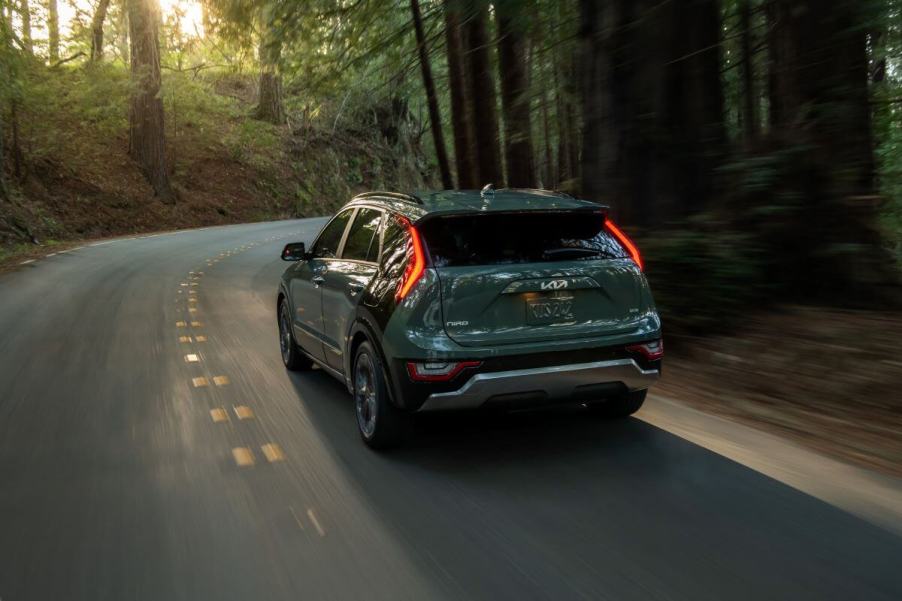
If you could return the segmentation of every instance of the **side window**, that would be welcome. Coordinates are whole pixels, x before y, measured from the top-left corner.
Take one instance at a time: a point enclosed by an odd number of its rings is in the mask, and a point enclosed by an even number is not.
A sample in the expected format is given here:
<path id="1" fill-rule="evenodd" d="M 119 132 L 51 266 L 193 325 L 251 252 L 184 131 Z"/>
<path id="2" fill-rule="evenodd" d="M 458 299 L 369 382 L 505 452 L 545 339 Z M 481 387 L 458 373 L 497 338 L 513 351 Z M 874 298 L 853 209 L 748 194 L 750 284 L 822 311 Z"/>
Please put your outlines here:
<path id="1" fill-rule="evenodd" d="M 408 237 L 406 231 L 406 227 L 397 215 L 389 215 L 386 220 L 386 224 L 383 239 L 383 249 L 381 257 L 382 270 L 390 277 L 396 277 L 400 275 L 404 267 L 407 256 Z"/>
<path id="2" fill-rule="evenodd" d="M 378 231 L 383 212 L 375 209 L 363 208 L 358 211 L 349 231 L 342 254 L 342 259 L 348 259 L 366 261 L 374 261 L 378 252 L 379 242 Z"/>
<path id="3" fill-rule="evenodd" d="M 320 258 L 335 258 L 345 229 L 352 214 L 353 210 L 349 209 L 341 213 L 331 221 L 321 233 L 316 242 L 313 252 L 314 256 Z"/>

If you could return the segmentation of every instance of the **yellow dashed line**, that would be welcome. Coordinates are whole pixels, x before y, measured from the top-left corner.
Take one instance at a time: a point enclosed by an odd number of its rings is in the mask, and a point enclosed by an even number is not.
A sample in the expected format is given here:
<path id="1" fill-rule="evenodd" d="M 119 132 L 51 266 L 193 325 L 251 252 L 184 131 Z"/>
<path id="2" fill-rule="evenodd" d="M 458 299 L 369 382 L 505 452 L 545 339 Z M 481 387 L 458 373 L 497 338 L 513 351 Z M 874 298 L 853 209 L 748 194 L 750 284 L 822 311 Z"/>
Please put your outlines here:
<path id="1" fill-rule="evenodd" d="M 277 462 L 285 460 L 285 456 L 280 447 L 277 444 L 269 443 L 261 446 L 261 450 L 270 463 Z"/>
<path id="2" fill-rule="evenodd" d="M 213 381 L 216 386 L 224 386 L 229 384 L 231 382 L 227 376 L 214 376 Z"/>
<path id="3" fill-rule="evenodd" d="M 189 354 L 185 355 L 185 361 L 190 363 L 195 362 L 200 362 L 199 358 L 197 354 Z"/>
<path id="4" fill-rule="evenodd" d="M 310 520 L 313 524 L 317 531 L 320 536 L 325 536 L 325 531 L 318 521 L 314 512 L 313 508 L 307 508 L 307 514 Z"/>
<path id="5" fill-rule="evenodd" d="M 179 338 L 179 342 L 184 343 L 190 343 L 193 339 L 189 336 L 180 336 Z"/>
<path id="6" fill-rule="evenodd" d="M 191 321 L 191 327 L 194 328 L 199 328 L 203 327 L 203 326 L 202 322 L 196 321 Z"/>
<path id="7" fill-rule="evenodd" d="M 197 388 L 198 387 L 205 387 L 209 386 L 209 380 L 205 377 L 197 377 L 192 379 L 193 386 Z"/>
<path id="8" fill-rule="evenodd" d="M 243 406 L 235 406 L 234 409 L 235 413 L 239 420 L 252 419 L 254 417 L 253 411 L 249 407 L 241 405 Z"/>
<path id="9" fill-rule="evenodd" d="M 229 421 L 228 413 L 223 408 L 217 408 L 210 410 L 210 414 L 213 422 L 217 423 Z"/>
<path id="10" fill-rule="evenodd" d="M 184 321 L 177 321 L 176 323 L 176 327 L 181 328 L 183 328 L 187 326 L 187 323 Z"/>
<path id="11" fill-rule="evenodd" d="M 189 307 L 188 311 L 190 312 L 188 313 L 195 313 L 199 310 L 195 307 Z"/>
<path id="12" fill-rule="evenodd" d="M 233 448 L 232 453 L 236 464 L 240 467 L 246 467 L 253 466 L 255 462 L 255 458 L 251 449 L 242 447 Z"/>
<path id="13" fill-rule="evenodd" d="M 195 337 L 195 341 L 198 342 L 205 342 L 207 341 L 207 337 L 202 335 L 199 335 Z"/>

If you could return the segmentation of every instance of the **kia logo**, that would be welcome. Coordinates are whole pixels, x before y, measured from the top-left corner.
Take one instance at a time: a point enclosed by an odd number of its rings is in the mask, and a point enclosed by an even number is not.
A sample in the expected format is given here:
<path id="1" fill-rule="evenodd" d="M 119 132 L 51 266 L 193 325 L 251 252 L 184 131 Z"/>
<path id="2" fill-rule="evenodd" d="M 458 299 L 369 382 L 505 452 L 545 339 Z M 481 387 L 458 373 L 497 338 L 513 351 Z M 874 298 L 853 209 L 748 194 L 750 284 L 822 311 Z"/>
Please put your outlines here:
<path id="1" fill-rule="evenodd" d="M 556 290 L 565 288 L 569 285 L 567 280 L 549 280 L 551 281 L 541 282 L 541 290 Z"/>

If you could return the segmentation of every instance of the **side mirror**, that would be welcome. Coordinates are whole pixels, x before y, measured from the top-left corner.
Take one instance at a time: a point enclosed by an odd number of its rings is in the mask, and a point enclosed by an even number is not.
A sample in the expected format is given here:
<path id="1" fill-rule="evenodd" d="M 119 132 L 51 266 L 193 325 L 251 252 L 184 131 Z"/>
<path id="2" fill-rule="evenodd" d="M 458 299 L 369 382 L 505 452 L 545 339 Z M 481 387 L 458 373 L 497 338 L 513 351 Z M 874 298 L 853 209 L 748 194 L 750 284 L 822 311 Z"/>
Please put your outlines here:
<path id="1" fill-rule="evenodd" d="M 301 242 L 297 243 L 290 243 L 285 246 L 281 254 L 281 259 L 284 261 L 298 261 L 303 259 L 307 256 L 305 244 Z"/>

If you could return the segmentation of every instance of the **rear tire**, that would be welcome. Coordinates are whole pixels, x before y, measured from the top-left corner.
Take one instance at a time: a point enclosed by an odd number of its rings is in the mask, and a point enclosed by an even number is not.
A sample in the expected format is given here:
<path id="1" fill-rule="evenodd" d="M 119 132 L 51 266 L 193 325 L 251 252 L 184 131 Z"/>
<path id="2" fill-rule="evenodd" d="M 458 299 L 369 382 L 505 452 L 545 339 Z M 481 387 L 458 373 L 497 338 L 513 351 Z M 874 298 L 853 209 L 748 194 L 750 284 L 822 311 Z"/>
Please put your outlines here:
<path id="1" fill-rule="evenodd" d="M 601 401 L 592 402 L 587 404 L 589 411 L 603 418 L 612 419 L 623 418 L 631 415 L 638 411 L 642 406 L 647 396 L 647 390 L 638 390 L 624 393 L 618 396 Z"/>
<path id="2" fill-rule="evenodd" d="M 374 449 L 382 450 L 398 446 L 405 440 L 410 430 L 412 419 L 411 414 L 394 406 L 390 398 L 384 368 L 379 357 L 369 342 L 362 342 L 357 350 L 354 361 L 353 376 L 353 391 L 356 419 L 359 433 L 365 444 Z"/>
<path id="3" fill-rule="evenodd" d="M 283 298 L 279 304 L 279 313 L 278 317 L 280 348 L 283 363 L 288 370 L 293 371 L 300 371 L 312 369 L 313 361 L 306 355 L 302 351 L 295 341 L 291 329 L 291 314 L 289 309 L 287 300 Z"/>

